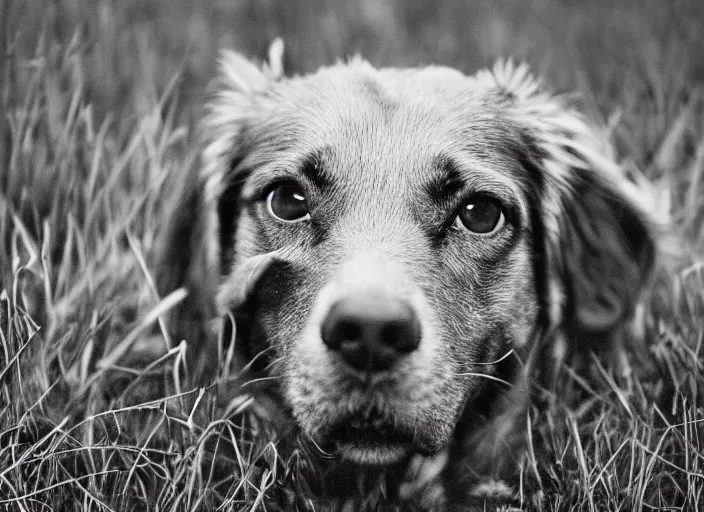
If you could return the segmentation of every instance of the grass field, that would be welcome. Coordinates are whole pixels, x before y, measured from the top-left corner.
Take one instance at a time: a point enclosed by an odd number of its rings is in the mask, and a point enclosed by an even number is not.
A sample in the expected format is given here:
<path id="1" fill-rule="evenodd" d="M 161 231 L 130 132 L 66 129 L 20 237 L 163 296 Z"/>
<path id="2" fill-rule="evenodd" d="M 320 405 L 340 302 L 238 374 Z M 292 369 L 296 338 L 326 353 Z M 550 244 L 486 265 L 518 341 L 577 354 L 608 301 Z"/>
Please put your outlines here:
<path id="1" fill-rule="evenodd" d="M 260 59 L 274 36 L 284 37 L 288 72 L 305 72 L 359 51 L 377 65 L 410 65 L 439 62 L 470 72 L 505 54 L 528 60 L 556 91 L 575 91 L 579 105 L 608 129 L 622 165 L 639 168 L 656 183 L 671 205 L 672 229 L 679 241 L 676 257 L 667 256 L 643 310 L 644 347 L 629 351 L 626 365 L 617 373 L 595 358 L 589 371 L 562 370 L 564 392 L 533 409 L 527 459 L 537 465 L 544 510 L 704 510 L 704 36 L 704 3 L 699 0 L 486 1 L 282 0 L 112 0 L 0 0 L 0 467 L 0 510 L 273 510 L 275 501 L 304 485 L 295 478 L 306 457 L 277 445 L 272 431 L 245 390 L 234 389 L 226 352 L 211 383 L 185 370 L 185 345 L 167 338 L 162 316 L 184 299 L 182 289 L 161 297 L 156 290 L 157 249 L 185 176 L 198 166 L 196 126 L 219 47 L 233 47 Z"/>

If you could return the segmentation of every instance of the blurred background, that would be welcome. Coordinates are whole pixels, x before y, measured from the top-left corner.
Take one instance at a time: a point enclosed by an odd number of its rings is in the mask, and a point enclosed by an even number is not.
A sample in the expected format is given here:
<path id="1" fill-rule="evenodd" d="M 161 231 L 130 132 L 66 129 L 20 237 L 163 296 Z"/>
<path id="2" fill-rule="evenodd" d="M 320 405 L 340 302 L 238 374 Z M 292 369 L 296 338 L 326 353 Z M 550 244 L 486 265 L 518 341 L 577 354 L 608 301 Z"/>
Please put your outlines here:
<path id="1" fill-rule="evenodd" d="M 179 102 L 187 116 L 203 102 L 206 83 L 212 77 L 218 48 L 234 48 L 254 58 L 263 58 L 273 37 L 283 37 L 286 46 L 285 61 L 287 73 L 304 73 L 358 52 L 376 65 L 408 66 L 438 63 L 452 66 L 469 73 L 503 55 L 528 60 L 556 91 L 577 90 L 595 115 L 609 116 L 615 105 L 626 111 L 657 104 L 659 118 L 677 115 L 677 106 L 689 99 L 692 83 L 701 84 L 704 77 L 704 0 L 476 0 L 439 0 L 433 1 L 383 0 L 3 0 L 1 28 L 9 32 L 7 51 L 27 54 L 36 51 L 37 40 L 43 28 L 49 29 L 53 44 L 77 43 L 76 54 L 81 54 L 89 98 L 102 112 L 145 108 L 159 96 L 177 73 Z"/>

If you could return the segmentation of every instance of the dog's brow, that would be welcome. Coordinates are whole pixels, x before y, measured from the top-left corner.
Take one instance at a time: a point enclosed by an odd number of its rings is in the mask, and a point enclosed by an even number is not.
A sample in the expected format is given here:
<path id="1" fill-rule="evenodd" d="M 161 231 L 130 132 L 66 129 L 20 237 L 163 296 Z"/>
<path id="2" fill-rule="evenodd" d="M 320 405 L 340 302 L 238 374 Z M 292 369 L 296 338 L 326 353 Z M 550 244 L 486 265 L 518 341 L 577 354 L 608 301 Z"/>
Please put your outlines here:
<path id="1" fill-rule="evenodd" d="M 434 159 L 433 167 L 436 173 L 425 185 L 425 191 L 433 202 L 441 204 L 446 203 L 451 203 L 469 191 L 493 195 L 508 205 L 512 205 L 525 213 L 527 206 L 523 199 L 522 188 L 519 180 L 508 171 L 508 166 L 500 172 L 495 164 L 491 164 L 485 160 L 475 158 L 470 154 L 458 153 L 453 155 L 441 154 Z"/>
<path id="2" fill-rule="evenodd" d="M 242 197 L 246 200 L 252 200 L 273 183 L 278 181 L 295 180 L 300 177 L 321 191 L 331 186 L 332 180 L 329 174 L 325 172 L 322 162 L 323 150 L 304 154 L 282 156 L 274 160 L 254 167 L 253 171 L 247 176 L 245 185 L 242 191 Z"/>
<path id="3" fill-rule="evenodd" d="M 331 180 L 328 174 L 326 174 L 322 164 L 322 158 L 321 158 L 323 151 L 317 151 L 305 157 L 300 166 L 300 171 L 303 176 L 311 182 L 314 186 L 320 190 L 323 190 L 330 187 Z"/>
<path id="4" fill-rule="evenodd" d="M 448 199 L 454 196 L 464 188 L 466 184 L 458 167 L 455 161 L 443 157 L 437 159 L 434 167 L 440 170 L 438 174 L 428 182 L 425 188 L 429 196 L 437 200 L 441 200 Z"/>

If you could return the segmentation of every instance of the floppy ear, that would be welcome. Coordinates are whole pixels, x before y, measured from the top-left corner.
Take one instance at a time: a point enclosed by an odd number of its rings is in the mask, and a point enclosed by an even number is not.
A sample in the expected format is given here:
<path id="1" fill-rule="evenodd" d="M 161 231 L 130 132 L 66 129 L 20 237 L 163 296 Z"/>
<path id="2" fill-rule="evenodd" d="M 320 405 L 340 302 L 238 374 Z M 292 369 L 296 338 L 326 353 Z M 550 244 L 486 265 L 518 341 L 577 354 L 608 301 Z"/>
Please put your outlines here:
<path id="1" fill-rule="evenodd" d="M 222 250 L 228 248 L 234 236 L 234 221 L 239 213 L 237 164 L 243 157 L 247 126 L 261 116 L 263 111 L 271 108 L 271 98 L 263 93 L 272 82 L 281 78 L 283 73 L 283 42 L 277 38 L 272 44 L 269 51 L 269 62 L 258 66 L 239 54 L 231 51 L 222 51 L 219 63 L 219 75 L 213 84 L 215 91 L 207 106 L 207 110 L 200 127 L 204 148 L 202 155 L 203 163 L 202 175 L 206 184 L 206 197 L 209 204 L 210 226 L 217 226 L 215 247 L 219 252 L 216 258 L 220 260 L 221 272 L 226 272 L 231 256 Z"/>
<path id="2" fill-rule="evenodd" d="M 566 300 L 563 311 L 565 325 L 569 330 L 586 333 L 607 333 L 620 325 L 632 312 L 653 268 L 655 253 L 654 242 L 647 222 L 639 211 L 612 185 L 608 183 L 596 173 L 575 169 L 570 190 L 563 199 L 563 212 L 557 246 L 551 249 L 552 264 L 562 281 Z"/>
<path id="3" fill-rule="evenodd" d="M 474 76 L 475 85 L 485 101 L 510 123 L 512 136 L 518 139 L 521 160 L 538 183 L 532 220 L 536 285 L 544 315 L 540 341 L 528 347 L 527 356 L 511 390 L 498 404 L 492 420 L 466 441 L 467 465 L 479 474 L 509 479 L 515 477 L 517 445 L 523 442 L 526 426 L 529 384 L 538 372 L 542 380 L 550 378 L 551 368 L 542 361 L 547 349 L 560 359 L 565 346 L 557 340 L 567 341 L 572 350 L 582 351 L 619 344 L 621 329 L 632 312 L 653 270 L 656 250 L 653 224 L 647 212 L 658 211 L 658 200 L 647 182 L 637 176 L 638 184 L 628 179 L 609 151 L 609 147 L 585 121 L 561 99 L 546 93 L 524 65 L 515 66 L 509 61 L 499 63 L 491 70 L 482 70 Z M 530 470 L 525 476 L 532 479 Z"/>
<path id="4" fill-rule="evenodd" d="M 236 206 L 234 194 L 226 195 L 228 184 L 235 178 L 229 175 L 237 156 L 238 142 L 243 126 L 254 114 L 257 93 L 265 88 L 269 82 L 281 76 L 283 44 L 278 38 L 272 45 L 269 54 L 270 62 L 264 64 L 261 68 L 235 52 L 223 51 L 219 63 L 219 75 L 214 84 L 215 91 L 200 127 L 203 150 L 199 169 L 191 166 L 170 195 L 173 199 L 166 229 L 162 234 L 156 250 L 158 263 L 157 283 L 160 293 L 166 294 L 180 287 L 186 287 L 188 296 L 169 317 L 169 327 L 175 343 L 186 340 L 192 357 L 188 357 L 191 367 L 206 367 L 214 363 L 211 330 L 212 320 L 218 316 L 217 293 L 223 271 L 221 257 L 223 238 L 232 234 Z"/>
<path id="5" fill-rule="evenodd" d="M 477 81 L 507 114 L 524 136 L 530 161 L 535 165 L 543 182 L 540 201 L 545 244 L 549 314 L 552 326 L 560 326 L 571 335 L 592 339 L 616 331 L 633 311 L 641 292 L 653 270 L 656 250 L 652 223 L 648 216 L 648 208 L 655 210 L 654 197 L 650 196 L 646 182 L 639 186 L 628 178 L 610 153 L 608 142 L 599 139 L 599 132 L 587 124 L 581 115 L 565 104 L 564 100 L 544 92 L 538 81 L 531 76 L 526 65 L 514 66 L 511 61 L 498 63 L 491 72 L 483 71 L 476 75 Z"/>

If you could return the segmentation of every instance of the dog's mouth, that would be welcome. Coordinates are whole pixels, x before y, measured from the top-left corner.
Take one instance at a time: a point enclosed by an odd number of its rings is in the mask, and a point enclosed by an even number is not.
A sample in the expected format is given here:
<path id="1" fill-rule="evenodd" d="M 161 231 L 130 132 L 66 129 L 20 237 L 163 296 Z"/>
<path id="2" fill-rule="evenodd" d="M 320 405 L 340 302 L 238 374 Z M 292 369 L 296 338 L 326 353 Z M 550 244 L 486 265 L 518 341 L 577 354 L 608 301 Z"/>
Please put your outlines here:
<path id="1" fill-rule="evenodd" d="M 338 424 L 330 430 L 328 437 L 331 441 L 337 444 L 352 444 L 372 448 L 377 446 L 394 445 L 409 445 L 413 443 L 413 437 L 404 429 L 400 428 L 390 422 L 380 418 L 370 419 L 354 418 L 342 423 Z"/>
<path id="2" fill-rule="evenodd" d="M 399 458 L 413 449 L 415 442 L 413 431 L 392 418 L 373 413 L 369 414 L 360 413 L 341 418 L 334 422 L 324 435 L 325 443 L 334 448 L 344 457 L 358 462 L 374 464 L 381 463 L 387 463 Z"/>

